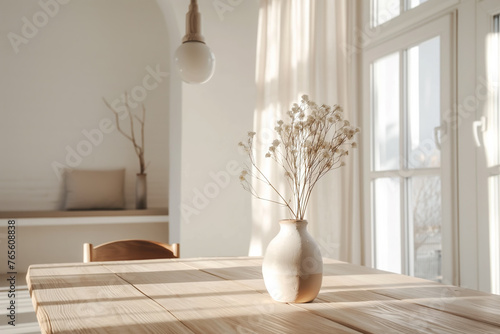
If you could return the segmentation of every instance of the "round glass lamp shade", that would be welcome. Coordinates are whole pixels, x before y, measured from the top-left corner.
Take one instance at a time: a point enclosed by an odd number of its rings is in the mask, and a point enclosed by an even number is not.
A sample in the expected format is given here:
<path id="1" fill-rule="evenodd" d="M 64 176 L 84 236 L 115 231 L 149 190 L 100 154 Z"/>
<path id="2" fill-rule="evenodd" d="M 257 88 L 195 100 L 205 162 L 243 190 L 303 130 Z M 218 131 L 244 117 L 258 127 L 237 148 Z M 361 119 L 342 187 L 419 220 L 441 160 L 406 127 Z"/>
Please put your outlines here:
<path id="1" fill-rule="evenodd" d="M 207 82 L 212 76 L 215 70 L 215 57 L 208 46 L 204 43 L 195 41 L 190 41 L 181 44 L 175 53 L 175 61 L 181 77 L 184 82 L 194 84 Z"/>

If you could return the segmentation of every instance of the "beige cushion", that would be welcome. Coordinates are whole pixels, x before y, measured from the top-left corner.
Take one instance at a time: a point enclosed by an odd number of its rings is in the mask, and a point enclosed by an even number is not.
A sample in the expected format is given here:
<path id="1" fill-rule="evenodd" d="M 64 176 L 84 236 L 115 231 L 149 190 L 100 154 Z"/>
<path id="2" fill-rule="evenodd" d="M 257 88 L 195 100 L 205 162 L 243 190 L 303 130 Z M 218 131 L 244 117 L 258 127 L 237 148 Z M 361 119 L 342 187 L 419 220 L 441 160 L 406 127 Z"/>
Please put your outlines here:
<path id="1" fill-rule="evenodd" d="M 65 210 L 71 210 L 100 209 L 124 209 L 125 205 L 124 192 L 124 185 L 125 169 L 117 170 L 72 170 L 66 172 L 65 183 Z"/>

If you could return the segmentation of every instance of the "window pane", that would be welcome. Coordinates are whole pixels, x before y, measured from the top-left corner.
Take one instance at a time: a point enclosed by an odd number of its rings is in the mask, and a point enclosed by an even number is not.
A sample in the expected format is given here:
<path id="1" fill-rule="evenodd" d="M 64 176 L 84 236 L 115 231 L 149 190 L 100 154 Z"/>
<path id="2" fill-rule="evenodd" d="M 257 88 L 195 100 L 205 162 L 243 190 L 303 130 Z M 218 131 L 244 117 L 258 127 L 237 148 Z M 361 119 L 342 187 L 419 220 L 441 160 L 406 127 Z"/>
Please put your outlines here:
<path id="1" fill-rule="evenodd" d="M 440 126 L 440 41 L 439 37 L 435 37 L 407 50 L 407 85 L 408 139 L 408 151 L 407 168 L 415 168 L 436 167 L 440 167 L 440 152 L 436 146 L 434 130 Z"/>
<path id="2" fill-rule="evenodd" d="M 413 245 L 413 268 L 414 276 L 437 281 L 441 281 L 442 278 L 441 269 L 441 186 L 440 177 L 436 176 L 427 177 L 424 176 L 420 177 L 412 177 L 409 182 L 410 188 L 410 198 L 409 213 L 410 224 L 413 230 L 412 241 L 409 246 Z"/>
<path id="3" fill-rule="evenodd" d="M 399 100 L 399 53 L 394 53 L 378 60 L 373 63 L 372 93 L 373 109 L 373 167 L 376 170 L 394 170 L 399 169 Z"/>
<path id="4" fill-rule="evenodd" d="M 411 9 L 416 7 L 423 3 L 429 1 L 427 0 L 408 0 L 408 8 Z"/>
<path id="5" fill-rule="evenodd" d="M 499 206 L 500 200 L 500 175 L 489 177 L 489 223 L 490 249 L 491 293 L 500 294 L 500 210 Z"/>
<path id="6" fill-rule="evenodd" d="M 400 181 L 396 178 L 381 178 L 373 181 L 373 198 L 375 249 L 375 266 L 379 269 L 397 273 L 401 273 L 401 255 L 401 234 L 400 211 Z"/>
<path id="7" fill-rule="evenodd" d="M 384 23 L 399 15 L 401 11 L 400 4 L 400 0 L 372 0 L 372 4 L 373 12 L 372 11 L 373 19 L 373 25 L 376 26 Z"/>
<path id="8" fill-rule="evenodd" d="M 372 6 L 372 19 L 374 27 L 382 24 L 400 15 L 402 11 L 411 9 L 416 7 L 428 1 L 429 0 L 405 0 L 405 9 L 401 8 L 401 0 L 371 0 Z"/>

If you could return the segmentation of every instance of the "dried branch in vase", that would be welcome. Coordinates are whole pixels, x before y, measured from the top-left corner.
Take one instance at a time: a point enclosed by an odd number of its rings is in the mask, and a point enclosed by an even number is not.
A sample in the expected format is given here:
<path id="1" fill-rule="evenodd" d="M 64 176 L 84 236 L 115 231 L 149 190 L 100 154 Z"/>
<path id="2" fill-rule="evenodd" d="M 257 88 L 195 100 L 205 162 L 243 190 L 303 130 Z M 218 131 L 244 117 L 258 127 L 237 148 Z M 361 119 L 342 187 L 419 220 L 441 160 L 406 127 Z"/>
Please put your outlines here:
<path id="1" fill-rule="evenodd" d="M 359 132 L 359 128 L 351 126 L 349 121 L 343 119 L 343 109 L 337 105 L 332 107 L 325 105 L 318 106 L 315 102 L 309 100 L 308 95 L 303 95 L 300 104 L 293 104 L 292 109 L 288 111 L 289 123 L 279 120 L 274 129 L 278 137 L 272 142 L 265 157 L 271 159 L 283 168 L 285 181 L 293 195 L 293 199 L 289 199 L 277 189 L 281 189 L 265 175 L 256 163 L 253 143 L 256 132 L 249 132 L 247 142 L 239 144 L 249 156 L 251 166 L 247 166 L 241 171 L 240 180 L 244 188 L 257 198 L 265 200 L 281 205 L 286 206 L 294 218 L 298 220 L 303 220 L 312 191 L 317 182 L 328 172 L 346 165 L 343 158 L 348 155 L 349 149 L 357 147 L 353 137 Z M 277 200 L 261 197 L 252 184 L 252 179 L 262 182 L 271 188 L 277 196 Z"/>
<path id="2" fill-rule="evenodd" d="M 121 134 L 132 142 L 135 151 L 139 159 L 140 167 L 140 174 L 145 174 L 146 167 L 144 156 L 144 136 L 145 116 L 146 110 L 144 106 L 145 105 L 141 105 L 142 109 L 142 119 L 132 113 L 132 111 L 129 102 L 128 94 L 125 92 L 125 106 L 130 123 L 130 133 L 125 132 L 120 125 L 120 116 L 118 111 L 114 108 L 103 98 L 103 100 L 107 107 L 112 111 L 115 116 L 115 120 L 117 129 Z M 134 119 L 138 122 L 140 126 L 140 144 L 136 137 L 134 127 Z"/>

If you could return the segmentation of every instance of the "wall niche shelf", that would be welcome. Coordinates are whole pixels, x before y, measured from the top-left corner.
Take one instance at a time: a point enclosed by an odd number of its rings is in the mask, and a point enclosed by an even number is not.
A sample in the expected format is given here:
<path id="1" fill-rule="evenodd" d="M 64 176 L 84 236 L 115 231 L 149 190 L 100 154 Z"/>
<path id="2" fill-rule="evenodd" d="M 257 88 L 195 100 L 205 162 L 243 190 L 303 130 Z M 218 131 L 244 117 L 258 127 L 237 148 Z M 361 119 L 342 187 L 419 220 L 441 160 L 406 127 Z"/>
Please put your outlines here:
<path id="1" fill-rule="evenodd" d="M 13 219 L 19 222 L 19 226 L 53 226 L 76 225 L 105 224 L 126 224 L 149 223 L 168 223 L 168 208 L 152 208 L 141 210 L 85 210 L 55 211 L 0 211 L 0 219 L 4 220 Z"/>

